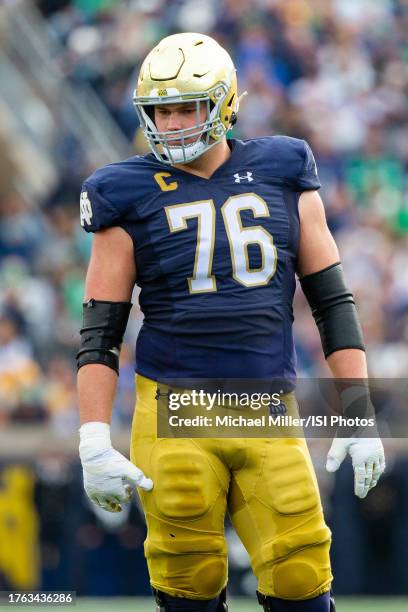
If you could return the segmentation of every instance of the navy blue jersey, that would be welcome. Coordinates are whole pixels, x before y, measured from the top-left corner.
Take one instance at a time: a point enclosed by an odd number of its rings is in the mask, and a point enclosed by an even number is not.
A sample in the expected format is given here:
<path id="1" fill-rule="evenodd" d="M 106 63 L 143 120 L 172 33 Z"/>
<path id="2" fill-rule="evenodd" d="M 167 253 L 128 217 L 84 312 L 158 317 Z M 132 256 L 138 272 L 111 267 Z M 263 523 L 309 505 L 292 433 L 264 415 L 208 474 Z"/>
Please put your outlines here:
<path id="1" fill-rule="evenodd" d="M 144 322 L 137 339 L 136 356 L 136 372 L 155 380 L 170 378 L 293 378 L 295 374 L 295 355 L 292 331 L 292 304 L 295 287 L 295 269 L 299 238 L 298 202 L 301 191 L 318 189 L 320 185 L 312 152 L 305 141 L 276 135 L 247 141 L 229 140 L 232 155 L 208 180 L 160 163 L 153 155 L 138 156 L 101 168 L 85 181 L 81 198 L 81 223 L 87 232 L 118 225 L 131 236 L 134 246 L 138 284 L 141 289 L 140 306 L 144 314 Z"/>

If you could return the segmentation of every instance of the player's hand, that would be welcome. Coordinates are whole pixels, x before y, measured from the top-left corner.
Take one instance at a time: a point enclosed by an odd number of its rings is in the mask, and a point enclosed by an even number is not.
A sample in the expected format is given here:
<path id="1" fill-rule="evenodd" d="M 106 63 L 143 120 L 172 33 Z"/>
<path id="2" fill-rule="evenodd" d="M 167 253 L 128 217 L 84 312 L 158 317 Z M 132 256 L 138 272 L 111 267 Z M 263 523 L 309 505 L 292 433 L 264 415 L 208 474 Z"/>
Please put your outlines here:
<path id="1" fill-rule="evenodd" d="M 335 438 L 328 453 L 326 465 L 327 472 L 336 472 L 348 453 L 351 456 L 355 479 L 354 491 L 356 496 L 360 498 L 365 498 L 369 490 L 375 487 L 381 475 L 385 469 L 385 459 L 383 445 L 380 438 Z"/>
<path id="2" fill-rule="evenodd" d="M 89 422 L 80 427 L 80 442 L 79 451 L 83 469 L 84 488 L 91 501 L 97 505 L 111 512 L 120 512 L 122 508 L 121 503 L 130 502 L 132 494 L 132 486 L 137 486 L 147 491 L 151 490 L 153 486 L 152 480 L 146 478 L 143 472 L 112 447 L 110 437 L 110 427 L 107 423 L 97 422 Z"/>

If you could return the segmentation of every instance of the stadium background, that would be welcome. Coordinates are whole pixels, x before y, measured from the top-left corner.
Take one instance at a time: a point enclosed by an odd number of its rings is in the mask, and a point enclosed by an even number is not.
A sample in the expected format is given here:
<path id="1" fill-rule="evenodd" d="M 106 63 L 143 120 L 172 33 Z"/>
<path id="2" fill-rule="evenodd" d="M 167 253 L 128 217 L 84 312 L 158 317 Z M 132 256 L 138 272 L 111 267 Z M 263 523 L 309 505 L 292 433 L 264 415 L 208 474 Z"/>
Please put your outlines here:
<path id="1" fill-rule="evenodd" d="M 130 100 L 142 58 L 161 37 L 177 31 L 198 31 L 215 36 L 232 54 L 238 70 L 240 91 L 248 90 L 233 136 L 245 138 L 280 133 L 308 139 L 317 159 L 328 221 L 338 243 L 350 286 L 357 300 L 366 338 L 371 376 L 405 378 L 408 365 L 408 101 L 408 0 L 146 0 L 3 0 L 0 14 L 0 589 L 76 590 L 80 596 L 148 596 L 149 589 L 142 549 L 145 525 L 135 503 L 120 515 L 111 515 L 90 506 L 83 493 L 76 448 L 78 421 L 74 366 L 85 271 L 92 241 L 78 223 L 78 197 L 82 180 L 98 166 L 146 150 Z M 350 465 L 344 466 L 336 478 L 322 469 L 329 441 L 313 441 L 312 450 L 328 520 L 335 536 L 332 553 L 337 595 L 369 595 L 371 610 L 376 597 L 408 594 L 408 469 L 406 440 L 387 440 L 388 472 L 362 503 L 353 498 Z M 121 374 L 113 421 L 114 441 L 125 451 L 134 400 L 132 354 L 142 315 L 134 305 L 121 359 Z M 300 376 L 326 376 L 327 372 L 313 320 L 301 295 L 297 294 L 295 328 Z M 255 586 L 245 553 L 228 526 L 230 545 L 230 593 L 253 597 Z M 363 603 L 354 608 L 343 605 L 341 610 L 365 610 Z M 253 599 L 250 606 L 235 609 L 258 609 Z M 133 609 L 144 610 L 141 600 Z"/>

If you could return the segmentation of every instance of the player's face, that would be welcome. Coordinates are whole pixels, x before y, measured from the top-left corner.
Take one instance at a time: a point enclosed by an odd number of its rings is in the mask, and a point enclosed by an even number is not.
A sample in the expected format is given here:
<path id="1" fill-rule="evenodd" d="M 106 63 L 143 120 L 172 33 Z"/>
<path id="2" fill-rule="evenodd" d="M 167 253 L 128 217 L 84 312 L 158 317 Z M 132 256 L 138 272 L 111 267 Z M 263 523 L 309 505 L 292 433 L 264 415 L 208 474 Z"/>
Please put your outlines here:
<path id="1" fill-rule="evenodd" d="M 156 105 L 154 111 L 154 122 L 159 132 L 170 132 L 178 130 L 183 130 L 191 128 L 191 133 L 196 135 L 197 129 L 197 125 L 205 122 L 207 117 L 206 104 L 200 104 L 198 112 L 196 102 L 191 103 L 170 104 L 160 105 Z M 184 144 L 189 144 L 197 141 L 197 135 L 188 138 L 189 132 L 185 132 Z M 181 140 L 173 140 L 172 146 L 178 147 L 183 144 Z"/>

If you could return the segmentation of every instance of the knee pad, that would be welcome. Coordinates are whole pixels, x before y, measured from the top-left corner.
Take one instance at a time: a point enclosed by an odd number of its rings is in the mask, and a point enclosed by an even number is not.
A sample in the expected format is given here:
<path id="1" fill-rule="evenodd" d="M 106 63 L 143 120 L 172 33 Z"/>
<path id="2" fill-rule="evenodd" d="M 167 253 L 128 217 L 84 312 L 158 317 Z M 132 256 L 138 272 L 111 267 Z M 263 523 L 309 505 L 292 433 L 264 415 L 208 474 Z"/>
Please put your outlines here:
<path id="1" fill-rule="evenodd" d="M 258 603 L 262 605 L 265 612 L 335 612 L 334 603 L 329 591 L 314 598 L 305 600 L 285 600 L 263 595 L 257 591 Z"/>
<path id="2" fill-rule="evenodd" d="M 218 596 L 210 600 L 194 600 L 190 599 L 173 597 L 160 591 L 153 589 L 153 593 L 157 604 L 156 612 L 228 612 L 228 607 L 226 601 L 226 590 L 225 587 Z"/>
<path id="3" fill-rule="evenodd" d="M 321 519 L 316 516 L 306 523 L 301 530 L 297 530 L 292 533 L 285 534 L 268 546 L 264 551 L 267 560 L 258 578 L 262 591 L 272 588 L 272 592 L 275 597 L 290 600 L 306 599 L 322 592 L 325 588 L 329 588 L 332 578 L 330 566 L 329 550 L 331 539 L 331 532 Z"/>
<path id="4" fill-rule="evenodd" d="M 215 598 L 225 586 L 227 578 L 227 557 L 212 555 L 202 555 L 188 554 L 167 556 L 163 558 L 149 559 L 148 561 L 151 584 L 156 589 L 179 600 L 209 600 Z"/>

